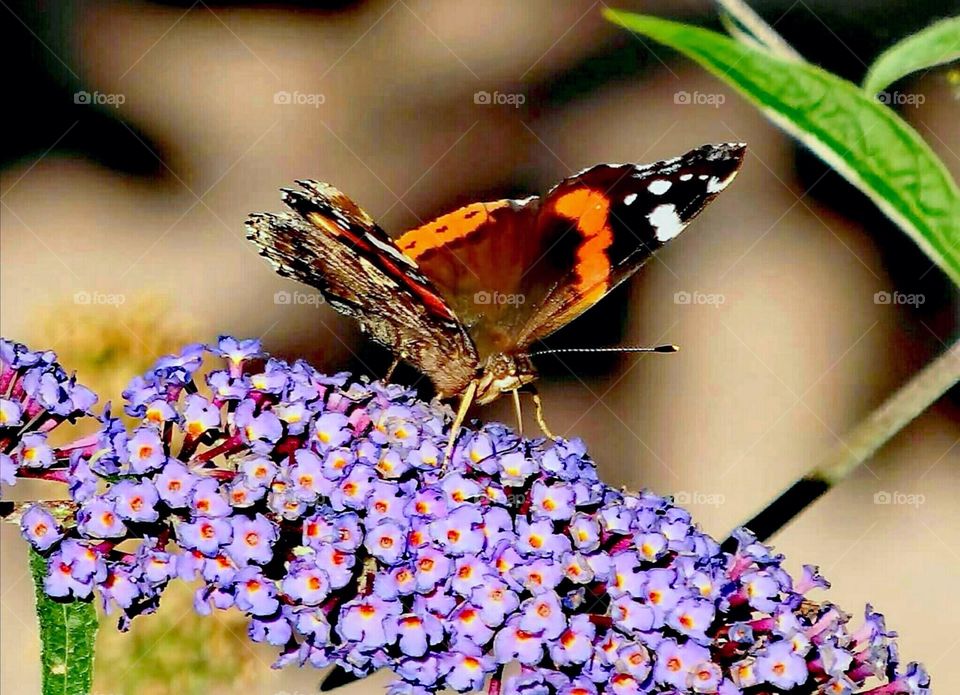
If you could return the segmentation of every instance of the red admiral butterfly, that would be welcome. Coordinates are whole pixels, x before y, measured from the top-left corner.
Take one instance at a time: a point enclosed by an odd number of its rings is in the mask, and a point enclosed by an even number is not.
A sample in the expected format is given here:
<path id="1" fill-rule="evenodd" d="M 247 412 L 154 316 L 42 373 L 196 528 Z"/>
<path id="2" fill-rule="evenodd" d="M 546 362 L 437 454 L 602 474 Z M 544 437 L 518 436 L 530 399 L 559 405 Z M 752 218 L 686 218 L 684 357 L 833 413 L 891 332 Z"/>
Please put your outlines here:
<path id="1" fill-rule="evenodd" d="M 299 190 L 283 189 L 283 200 L 293 213 L 251 215 L 247 223 L 248 236 L 281 275 L 293 277 L 320 290 L 334 309 L 357 319 L 365 332 L 430 378 L 441 398 L 461 397 L 454 434 L 473 400 L 483 405 L 510 391 L 519 405 L 519 390 L 538 378 L 531 357 L 531 346 L 576 318 L 631 275 L 657 250 L 677 235 L 738 173 L 745 151 L 744 144 L 704 145 L 679 157 L 650 164 L 599 164 L 562 181 L 542 197 L 473 203 L 404 234 L 394 241 L 348 197 L 327 183 L 298 180 Z M 539 423 L 546 430 L 534 391 Z"/>

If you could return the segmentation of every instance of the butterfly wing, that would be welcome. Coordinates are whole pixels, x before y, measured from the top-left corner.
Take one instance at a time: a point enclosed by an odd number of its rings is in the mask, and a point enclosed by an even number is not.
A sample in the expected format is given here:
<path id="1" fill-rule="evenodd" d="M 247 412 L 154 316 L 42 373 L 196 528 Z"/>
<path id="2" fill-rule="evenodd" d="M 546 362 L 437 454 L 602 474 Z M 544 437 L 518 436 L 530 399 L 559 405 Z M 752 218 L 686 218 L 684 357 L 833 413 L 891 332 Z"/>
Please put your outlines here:
<path id="1" fill-rule="evenodd" d="M 657 250 L 678 234 L 733 178 L 742 163 L 744 145 L 705 145 L 677 158 L 644 165 L 598 165 L 562 181 L 544 197 L 471 204 L 400 236 L 396 244 L 434 284 L 465 323 L 482 359 L 496 352 L 524 352 L 534 341 L 544 338 L 580 315 L 633 273 Z"/>
<path id="2" fill-rule="evenodd" d="M 576 238 L 575 261 L 566 266 L 566 273 L 551 284 L 544 298 L 515 337 L 516 347 L 522 351 L 535 341 L 546 337 L 579 316 L 634 273 L 658 250 L 675 237 L 734 179 L 742 164 L 746 146 L 736 143 L 717 145 L 704 145 L 679 157 L 644 165 L 598 165 L 565 180 L 552 189 L 543 200 L 537 222 L 540 236 L 545 239 Z"/>
<path id="3" fill-rule="evenodd" d="M 411 258 L 444 296 L 467 328 L 482 356 L 502 350 L 511 344 L 512 337 L 529 317 L 526 292 L 525 275 L 542 254 L 541 240 L 534 236 L 539 203 L 537 197 L 524 200 L 502 200 L 470 204 L 406 233 L 397 240 L 398 249 Z"/>
<path id="4" fill-rule="evenodd" d="M 247 222 L 248 237 L 281 275 L 294 278 L 319 290 L 334 309 L 356 319 L 372 338 L 395 352 L 428 377 L 443 397 L 459 394 L 475 376 L 478 364 L 477 351 L 456 314 L 411 258 L 401 253 L 381 228 L 349 198 L 328 184 L 310 181 L 297 181 L 302 190 L 283 189 L 283 200 L 293 212 L 282 214 L 259 213 L 251 215 Z"/>

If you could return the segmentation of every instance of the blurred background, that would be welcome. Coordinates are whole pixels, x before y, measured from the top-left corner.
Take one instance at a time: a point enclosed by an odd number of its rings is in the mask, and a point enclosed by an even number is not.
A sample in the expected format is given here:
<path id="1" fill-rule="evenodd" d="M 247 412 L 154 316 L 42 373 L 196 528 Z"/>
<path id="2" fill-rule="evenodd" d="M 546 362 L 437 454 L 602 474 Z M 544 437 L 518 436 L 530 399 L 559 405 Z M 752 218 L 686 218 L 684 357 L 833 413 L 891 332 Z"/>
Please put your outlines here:
<path id="1" fill-rule="evenodd" d="M 553 348 L 677 342 L 677 356 L 540 358 L 548 420 L 555 432 L 585 438 L 608 483 L 676 495 L 711 533 L 722 537 L 786 487 L 890 393 L 959 335 L 957 291 L 911 242 L 857 193 L 716 80 L 691 63 L 603 22 L 600 1 L 378 0 L 306 3 L 3 1 L 1 10 L 8 102 L 0 170 L 2 177 L 2 335 L 56 350 L 84 381 L 117 400 L 127 378 L 182 343 L 228 334 L 261 338 L 271 353 L 306 357 L 321 369 L 383 374 L 390 355 L 362 339 L 353 323 L 316 302 L 311 290 L 276 276 L 243 236 L 247 213 L 280 209 L 278 189 L 301 177 L 327 180 L 344 189 L 394 235 L 468 201 L 539 193 L 573 171 L 603 161 L 647 161 L 673 156 L 705 142 L 746 141 L 751 148 L 741 176 L 688 231 L 630 282 L 548 342 Z M 960 692 L 960 613 L 953 608 L 960 572 L 960 402 L 956 391 L 912 424 L 862 470 L 819 502 L 773 540 L 793 569 L 815 562 L 833 583 L 829 598 L 855 614 L 870 600 L 900 633 L 902 656 L 928 664 L 937 693 Z M 183 589 L 166 596 L 158 616 L 137 620 L 131 635 L 117 635 L 109 618 L 100 636 L 97 693 L 314 693 L 320 674 L 309 670 L 270 671 L 273 651 L 252 648 L 237 617 L 197 618 Z M 949 0 L 775 0 L 753 5 L 807 58 L 857 82 L 882 48 L 958 8 Z M 0 691 L 39 693 L 38 646 L 25 547 L 14 527 L 0 528 Z M 960 178 L 960 71 L 947 65 L 898 85 L 904 115 Z M 712 3 L 621 0 L 616 6 L 715 26 Z M 509 402 L 476 411 L 477 418 L 512 420 Z M 380 692 L 386 679 L 377 676 L 343 692 Z M 418 375 L 403 370 L 397 378 L 412 384 Z M 18 485 L 17 495 L 42 494 Z"/>

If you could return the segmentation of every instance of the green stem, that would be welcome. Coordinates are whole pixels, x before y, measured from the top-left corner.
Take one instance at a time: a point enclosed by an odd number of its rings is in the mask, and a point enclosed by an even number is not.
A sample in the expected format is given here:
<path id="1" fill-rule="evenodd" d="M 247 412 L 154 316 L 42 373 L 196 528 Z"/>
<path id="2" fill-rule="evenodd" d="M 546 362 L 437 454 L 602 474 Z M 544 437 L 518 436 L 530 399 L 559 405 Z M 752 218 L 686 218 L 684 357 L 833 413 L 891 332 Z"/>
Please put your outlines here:
<path id="1" fill-rule="evenodd" d="M 817 499 L 837 484 L 847 478 L 897 433 L 960 381 L 960 340 L 915 375 L 877 409 L 845 435 L 842 439 L 818 464 L 782 493 L 755 516 L 742 525 L 757 535 L 760 540 L 766 540 L 785 526 Z M 737 543 L 729 537 L 723 544 L 725 550 L 735 549 Z"/>
<path id="2" fill-rule="evenodd" d="M 750 44 L 746 39 L 750 39 L 779 57 L 798 62 L 805 62 L 803 57 L 781 36 L 768 24 L 743 0 L 716 0 L 721 7 L 721 19 L 730 34 L 742 42 Z M 725 19 L 733 18 L 748 32 L 744 35 L 736 25 L 728 25 Z"/>
<path id="3" fill-rule="evenodd" d="M 92 689 L 94 648 L 98 624 L 96 612 L 92 601 L 63 601 L 52 599 L 44 592 L 43 581 L 47 571 L 46 559 L 31 549 L 30 554 L 30 565 L 36 591 L 37 614 L 40 628 L 41 647 L 42 695 L 89 695 Z"/>

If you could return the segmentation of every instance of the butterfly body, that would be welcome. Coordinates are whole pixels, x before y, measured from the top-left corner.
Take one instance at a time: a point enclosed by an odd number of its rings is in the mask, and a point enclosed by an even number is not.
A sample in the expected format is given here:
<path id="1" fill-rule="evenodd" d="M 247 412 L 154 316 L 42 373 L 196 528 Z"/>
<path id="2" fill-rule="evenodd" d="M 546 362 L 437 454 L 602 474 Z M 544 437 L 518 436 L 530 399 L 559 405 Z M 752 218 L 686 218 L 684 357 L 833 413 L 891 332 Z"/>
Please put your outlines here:
<path id="1" fill-rule="evenodd" d="M 495 400 L 504 393 L 516 391 L 537 380 L 538 374 L 529 356 L 525 354 L 512 355 L 504 352 L 498 352 L 488 357 L 477 379 L 477 389 L 475 399 L 479 405 L 485 405 Z"/>
<path id="2" fill-rule="evenodd" d="M 532 345 L 576 318 L 636 271 L 654 252 L 672 239 L 736 176 L 745 151 L 743 144 L 704 145 L 677 158 L 649 164 L 600 164 L 567 178 L 541 197 L 473 203 L 435 219 L 392 240 L 364 211 L 331 184 L 299 180 L 300 189 L 283 189 L 283 200 L 291 212 L 279 214 L 256 213 L 247 220 L 248 236 L 279 273 L 317 288 L 337 311 L 357 319 L 365 333 L 430 378 L 439 396 L 487 404 L 506 392 L 516 393 L 538 378 L 530 354 Z"/>

